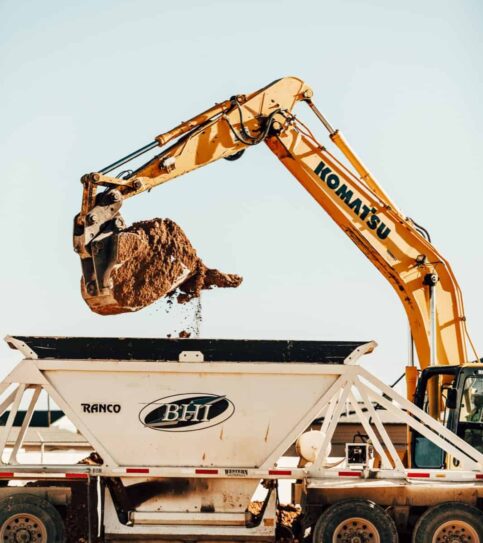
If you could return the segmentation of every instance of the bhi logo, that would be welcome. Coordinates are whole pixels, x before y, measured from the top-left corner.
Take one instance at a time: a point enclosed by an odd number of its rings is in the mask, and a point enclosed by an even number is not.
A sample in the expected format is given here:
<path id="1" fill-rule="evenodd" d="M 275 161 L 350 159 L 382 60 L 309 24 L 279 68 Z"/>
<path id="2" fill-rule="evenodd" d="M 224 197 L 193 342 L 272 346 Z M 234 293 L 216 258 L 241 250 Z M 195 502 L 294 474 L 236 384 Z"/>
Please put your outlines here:
<path id="1" fill-rule="evenodd" d="M 224 396 L 205 393 L 190 393 L 170 396 L 156 400 L 146 405 L 139 413 L 140 422 L 145 426 L 154 430 L 173 432 L 193 431 L 205 429 L 219 424 L 227 420 L 233 415 L 235 408 L 232 402 Z"/>

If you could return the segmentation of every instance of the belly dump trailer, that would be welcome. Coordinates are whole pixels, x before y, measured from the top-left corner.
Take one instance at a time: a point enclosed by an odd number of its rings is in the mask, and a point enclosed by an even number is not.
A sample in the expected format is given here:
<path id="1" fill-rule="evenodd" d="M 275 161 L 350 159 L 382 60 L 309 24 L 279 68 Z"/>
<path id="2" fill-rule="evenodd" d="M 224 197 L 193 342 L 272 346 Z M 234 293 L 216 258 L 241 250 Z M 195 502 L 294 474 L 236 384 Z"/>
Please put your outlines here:
<path id="1" fill-rule="evenodd" d="M 8 410 L 6 425 L 0 429 L 0 542 L 121 541 L 273 541 L 277 538 L 311 539 L 316 543 L 394 542 L 409 532 L 415 542 L 483 542 L 483 454 L 357 364 L 361 356 L 374 350 L 375 342 L 266 341 L 186 339 L 8 337 L 7 343 L 24 357 L 0 385 L 0 416 Z M 49 395 L 92 446 L 100 459 L 97 465 L 21 464 L 18 459 L 25 433 L 42 390 Z M 406 469 L 380 419 L 381 408 L 438 447 L 458 465 L 458 469 Z M 366 443 L 347 443 L 345 458 L 330 459 L 330 444 L 335 428 L 347 406 L 357 414 L 367 436 Z M 293 495 L 302 511 L 291 531 L 279 527 L 278 481 L 293 480 Z M 297 468 L 280 466 L 280 459 L 295 441 L 301 457 Z M 20 404 L 27 405 L 26 414 L 13 446 L 6 446 Z M 265 488 L 265 498 L 256 511 L 249 506 L 260 483 Z M 324 419 L 319 432 L 306 432 L 316 417 Z M 65 523 L 74 516 L 81 527 L 75 534 Z"/>

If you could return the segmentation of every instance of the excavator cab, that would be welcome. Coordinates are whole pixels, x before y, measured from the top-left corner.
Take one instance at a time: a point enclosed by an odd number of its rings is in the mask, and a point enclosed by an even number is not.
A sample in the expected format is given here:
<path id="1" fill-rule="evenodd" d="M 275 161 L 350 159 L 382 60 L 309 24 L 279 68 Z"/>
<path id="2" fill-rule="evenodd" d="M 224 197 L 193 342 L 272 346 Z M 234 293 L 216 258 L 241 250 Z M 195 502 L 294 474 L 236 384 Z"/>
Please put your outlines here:
<path id="1" fill-rule="evenodd" d="M 441 391 L 441 399 L 439 413 L 440 422 L 477 450 L 483 453 L 483 363 L 460 366 L 437 366 L 429 367 L 422 371 L 418 383 L 414 400 L 415 405 L 428 412 L 429 407 L 428 392 L 432 382 L 436 381 Z M 412 467 L 429 469 L 458 468 L 458 460 L 447 457 L 441 449 L 416 431 L 411 430 L 411 451 Z"/>

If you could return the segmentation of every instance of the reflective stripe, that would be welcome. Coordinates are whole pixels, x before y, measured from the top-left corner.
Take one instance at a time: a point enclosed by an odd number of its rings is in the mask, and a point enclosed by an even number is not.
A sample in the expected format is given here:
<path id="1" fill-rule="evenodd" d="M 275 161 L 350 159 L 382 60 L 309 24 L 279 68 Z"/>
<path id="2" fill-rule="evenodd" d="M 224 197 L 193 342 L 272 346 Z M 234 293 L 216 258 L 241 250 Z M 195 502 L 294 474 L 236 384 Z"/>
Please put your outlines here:
<path id="1" fill-rule="evenodd" d="M 360 477 L 362 474 L 362 472 L 358 471 L 342 471 L 338 472 L 338 474 L 339 477 Z"/>

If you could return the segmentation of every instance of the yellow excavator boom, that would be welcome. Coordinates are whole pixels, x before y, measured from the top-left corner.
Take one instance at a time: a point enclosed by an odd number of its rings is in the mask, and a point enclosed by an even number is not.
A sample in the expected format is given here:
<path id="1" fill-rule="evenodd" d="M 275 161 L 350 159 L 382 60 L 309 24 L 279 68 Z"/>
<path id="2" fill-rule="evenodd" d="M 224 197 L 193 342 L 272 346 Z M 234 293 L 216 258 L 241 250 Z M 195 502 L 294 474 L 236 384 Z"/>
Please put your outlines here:
<path id="1" fill-rule="evenodd" d="M 82 208 L 74 223 L 74 246 L 82 261 L 85 298 L 100 304 L 108 303 L 111 295 L 110 272 L 115 264 L 115 249 L 104 255 L 101 243 L 124 227 L 119 212 L 124 200 L 221 158 L 236 160 L 248 147 L 264 142 L 283 164 L 369 259 L 391 284 L 405 307 L 421 368 L 431 365 L 462 364 L 468 362 L 466 347 L 467 332 L 461 292 L 451 267 L 413 221 L 401 213 L 349 146 L 342 134 L 331 126 L 312 101 L 313 92 L 302 80 L 287 76 L 250 95 L 239 95 L 214 106 L 201 114 L 156 137 L 153 142 L 102 170 L 84 176 Z M 329 132 L 329 137 L 347 159 L 346 165 L 316 140 L 312 133 L 292 112 L 298 101 L 307 103 Z M 156 147 L 163 148 L 159 154 L 134 171 L 115 177 L 108 174 L 134 158 Z"/>

